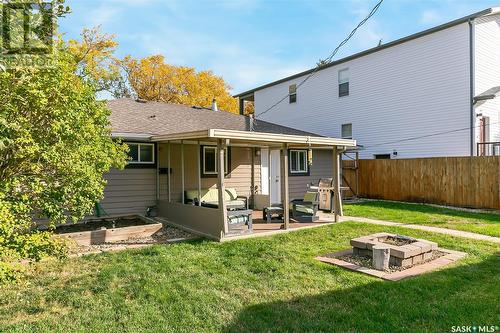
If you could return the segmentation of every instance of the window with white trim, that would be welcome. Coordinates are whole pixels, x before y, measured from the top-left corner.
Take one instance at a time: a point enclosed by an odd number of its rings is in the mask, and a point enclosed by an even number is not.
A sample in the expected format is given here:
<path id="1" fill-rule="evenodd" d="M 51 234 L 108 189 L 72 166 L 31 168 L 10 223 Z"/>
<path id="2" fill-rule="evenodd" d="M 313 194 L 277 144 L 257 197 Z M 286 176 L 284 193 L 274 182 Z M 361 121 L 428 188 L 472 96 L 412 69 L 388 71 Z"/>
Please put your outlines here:
<path id="1" fill-rule="evenodd" d="M 218 148 L 215 146 L 202 146 L 201 155 L 201 164 L 202 162 L 201 168 L 203 176 L 217 176 L 218 172 L 218 153 L 217 155 Z M 225 162 L 224 169 L 226 175 L 229 171 L 229 153 L 227 148 L 225 148 L 224 153 Z"/>
<path id="2" fill-rule="evenodd" d="M 293 84 L 289 86 L 289 103 L 296 103 L 297 99 L 297 89 L 296 84 Z"/>
<path id="3" fill-rule="evenodd" d="M 348 96 L 349 94 L 349 69 L 343 69 L 338 71 L 338 89 L 339 97 Z"/>
<path id="4" fill-rule="evenodd" d="M 346 124 L 342 124 L 341 127 L 341 138 L 346 139 L 352 139 L 352 123 L 348 123 Z"/>
<path id="5" fill-rule="evenodd" d="M 306 150 L 291 149 L 290 151 L 289 149 L 289 156 L 290 162 L 289 160 L 290 168 L 290 174 L 295 175 L 302 174 L 307 174 L 308 172 L 308 159 L 307 157 L 308 151 Z"/>
<path id="6" fill-rule="evenodd" d="M 129 164 L 155 164 L 154 157 L 154 144 L 148 143 L 137 143 L 125 142 L 129 148 L 128 156 L 130 157 Z"/>

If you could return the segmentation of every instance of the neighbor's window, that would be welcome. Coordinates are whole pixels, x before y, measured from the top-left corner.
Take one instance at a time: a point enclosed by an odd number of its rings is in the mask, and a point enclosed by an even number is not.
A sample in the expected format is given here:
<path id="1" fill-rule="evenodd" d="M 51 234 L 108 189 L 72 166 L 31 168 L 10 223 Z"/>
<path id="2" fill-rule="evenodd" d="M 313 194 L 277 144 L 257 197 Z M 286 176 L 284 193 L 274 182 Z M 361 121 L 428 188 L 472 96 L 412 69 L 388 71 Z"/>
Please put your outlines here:
<path id="1" fill-rule="evenodd" d="M 342 69 L 344 70 L 339 70 L 338 75 L 338 79 L 339 97 L 348 96 L 349 94 L 349 69 Z"/>
<path id="2" fill-rule="evenodd" d="M 347 123 L 349 124 L 342 124 L 341 127 L 341 137 L 344 139 L 352 139 L 352 123 Z"/>
<path id="3" fill-rule="evenodd" d="M 202 146 L 201 155 L 201 161 L 202 165 L 201 166 L 203 176 L 216 176 L 218 172 L 218 164 L 217 151 L 217 147 L 213 146 Z M 229 171 L 229 153 L 227 147 L 224 152 L 225 162 L 224 169 L 226 175 Z"/>
<path id="4" fill-rule="evenodd" d="M 296 84 L 293 84 L 289 86 L 289 103 L 296 103 L 297 99 L 297 89 Z"/>
<path id="5" fill-rule="evenodd" d="M 391 159 L 391 155 L 389 154 L 375 154 L 374 157 L 376 159 Z"/>
<path id="6" fill-rule="evenodd" d="M 308 152 L 307 150 L 290 150 L 289 152 L 289 156 L 290 162 L 289 160 L 290 168 L 290 174 L 307 174 L 308 172 L 308 160 L 307 156 Z"/>
<path id="7" fill-rule="evenodd" d="M 144 143 L 132 143 L 128 142 L 126 143 L 129 148 L 129 155 L 130 159 L 129 164 L 154 164 L 154 144 Z"/>

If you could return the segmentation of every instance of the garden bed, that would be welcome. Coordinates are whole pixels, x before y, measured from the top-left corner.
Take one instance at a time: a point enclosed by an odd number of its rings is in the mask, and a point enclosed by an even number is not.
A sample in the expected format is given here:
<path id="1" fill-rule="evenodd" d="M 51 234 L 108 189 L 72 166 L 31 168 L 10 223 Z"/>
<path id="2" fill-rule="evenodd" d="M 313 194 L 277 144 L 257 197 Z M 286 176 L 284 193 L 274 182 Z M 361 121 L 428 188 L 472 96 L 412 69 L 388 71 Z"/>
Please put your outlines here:
<path id="1" fill-rule="evenodd" d="M 112 219 L 90 220 L 82 223 L 58 226 L 54 232 L 62 237 L 70 239 L 74 241 L 79 245 L 85 246 L 124 241 L 131 239 L 145 238 L 150 237 L 161 230 L 163 225 L 151 219 L 137 215 L 137 216 L 118 217 Z"/>
<path id="2" fill-rule="evenodd" d="M 134 226 L 139 226 L 148 224 L 157 223 L 152 220 L 147 220 L 140 218 L 136 216 L 126 216 L 113 219 L 89 220 L 84 222 L 73 224 L 66 224 L 58 226 L 55 231 L 56 234 L 63 234 L 79 232 L 99 230 L 103 228 L 110 229 L 120 228 Z"/>
<path id="3" fill-rule="evenodd" d="M 142 248 L 159 244 L 169 244 L 194 239 L 198 238 L 197 236 L 172 226 L 164 225 L 160 230 L 149 236 L 133 237 L 121 241 L 107 242 L 99 244 L 88 244 L 84 245 L 80 244 L 74 244 L 74 246 L 70 246 L 70 256 L 78 256 L 90 254 L 97 254 L 103 252 L 110 252 L 119 251 L 127 249 Z"/>

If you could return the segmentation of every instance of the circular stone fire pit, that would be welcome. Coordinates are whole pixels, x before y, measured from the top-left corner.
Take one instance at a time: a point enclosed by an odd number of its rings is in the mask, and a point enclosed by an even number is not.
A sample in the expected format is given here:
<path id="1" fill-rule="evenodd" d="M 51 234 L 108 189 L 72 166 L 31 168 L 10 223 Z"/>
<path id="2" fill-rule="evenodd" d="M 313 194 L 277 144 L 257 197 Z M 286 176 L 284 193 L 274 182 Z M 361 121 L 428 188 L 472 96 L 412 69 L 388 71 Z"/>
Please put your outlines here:
<path id="1" fill-rule="evenodd" d="M 417 239 L 399 235 L 387 233 L 379 233 L 351 239 L 350 243 L 353 247 L 353 255 L 365 256 L 373 258 L 373 246 L 378 245 L 383 245 L 389 248 L 390 252 L 389 264 L 392 266 L 401 267 L 405 267 L 418 264 L 431 259 L 432 257 L 432 251 L 437 250 L 438 246 L 437 243 L 421 239 Z"/>

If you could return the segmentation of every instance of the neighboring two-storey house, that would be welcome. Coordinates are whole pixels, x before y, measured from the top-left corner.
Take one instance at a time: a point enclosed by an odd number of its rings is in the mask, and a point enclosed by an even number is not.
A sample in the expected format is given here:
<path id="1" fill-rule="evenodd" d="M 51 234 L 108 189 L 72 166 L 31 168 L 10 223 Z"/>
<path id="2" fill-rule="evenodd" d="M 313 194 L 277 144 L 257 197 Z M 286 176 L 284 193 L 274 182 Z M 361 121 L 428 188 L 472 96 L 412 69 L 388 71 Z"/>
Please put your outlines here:
<path id="1" fill-rule="evenodd" d="M 240 100 L 240 113 L 247 101 L 253 103 L 258 126 L 259 119 L 331 137 L 354 138 L 362 148 L 360 158 L 401 158 L 482 155 L 500 154 L 500 27 L 500 8 L 490 8 L 485 10 L 333 62 L 321 68 L 303 85 L 297 90 L 297 86 L 313 69 L 264 85 L 237 95 Z M 287 98 L 268 112 L 259 115 L 288 94 Z"/>

